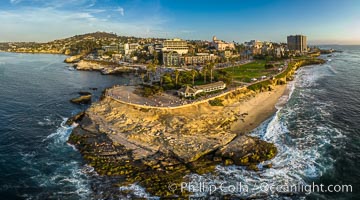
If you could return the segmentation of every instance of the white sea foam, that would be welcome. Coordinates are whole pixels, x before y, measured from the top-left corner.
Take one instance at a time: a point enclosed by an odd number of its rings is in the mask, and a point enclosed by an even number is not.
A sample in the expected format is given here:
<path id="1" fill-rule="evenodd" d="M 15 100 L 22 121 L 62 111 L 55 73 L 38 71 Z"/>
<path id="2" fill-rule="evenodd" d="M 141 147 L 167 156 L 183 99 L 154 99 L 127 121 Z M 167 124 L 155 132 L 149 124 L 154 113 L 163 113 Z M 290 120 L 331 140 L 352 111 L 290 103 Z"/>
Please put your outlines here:
<path id="1" fill-rule="evenodd" d="M 56 121 L 51 118 L 51 116 L 45 116 L 43 120 L 38 122 L 39 125 L 42 126 L 54 126 L 56 122 Z"/>
<path id="2" fill-rule="evenodd" d="M 265 122 L 250 134 L 264 140 L 275 144 L 278 150 L 277 156 L 270 161 L 259 164 L 260 171 L 256 172 L 247 170 L 243 167 L 239 166 L 216 166 L 217 175 L 209 174 L 203 175 L 189 176 L 191 181 L 197 182 L 206 180 L 210 184 L 220 184 L 225 181 L 230 184 L 240 183 L 245 184 L 251 188 L 256 188 L 262 183 L 277 185 L 291 185 L 306 184 L 306 179 L 319 177 L 326 171 L 332 167 L 333 160 L 323 155 L 327 146 L 337 146 L 334 143 L 334 138 L 342 136 L 340 132 L 327 124 L 320 125 L 318 121 L 330 115 L 328 109 L 331 105 L 331 102 L 313 102 L 316 110 L 309 114 L 309 118 L 299 118 L 298 114 L 303 113 L 305 104 L 303 100 L 307 100 L 311 102 L 311 98 L 315 99 L 309 91 L 314 89 L 319 78 L 329 74 L 325 67 L 319 69 L 318 65 L 317 68 L 310 67 L 300 70 L 293 84 L 289 86 L 291 88 L 289 97 L 293 97 L 297 87 L 295 100 L 291 101 L 291 105 L 277 108 L 279 109 L 273 118 Z M 258 190 L 249 190 L 248 193 L 229 193 L 239 197 L 258 197 L 265 194 Z M 295 123 L 290 120 L 296 120 L 296 126 L 296 130 L 289 131 L 289 123 Z M 268 191 L 267 196 L 273 198 L 277 198 L 279 194 Z M 262 168 L 263 164 L 272 163 L 273 167 L 269 169 Z M 194 195 L 204 195 L 204 191 Z M 221 196 L 227 193 L 221 192 Z"/>
<path id="3" fill-rule="evenodd" d="M 338 73 L 331 65 L 327 65 L 328 68 L 334 75 Z"/>
<path id="4" fill-rule="evenodd" d="M 66 126 L 65 124 L 67 120 L 67 118 L 63 118 L 63 121 L 61 123 L 59 128 L 53 133 L 52 133 L 46 137 L 43 141 L 43 142 L 47 140 L 53 139 L 56 144 L 58 144 L 63 143 L 67 141 L 69 136 L 71 132 L 74 127 L 72 126 Z"/>
<path id="5" fill-rule="evenodd" d="M 35 152 L 21 154 L 22 160 L 29 165 L 24 167 L 22 170 L 26 171 L 30 174 L 35 174 L 30 178 L 40 187 L 49 188 L 61 186 L 67 189 L 61 190 L 53 191 L 53 195 L 68 195 L 82 199 L 87 199 L 92 193 L 89 182 L 89 176 L 96 174 L 93 168 L 87 165 L 84 166 L 76 160 L 66 161 L 60 161 L 56 159 L 52 160 L 46 160 L 46 165 L 52 169 L 51 172 L 45 172 L 41 169 L 44 161 L 38 158 L 34 159 L 36 157 L 42 154 Z M 73 128 L 65 125 L 66 119 L 64 117 L 61 124 L 55 132 L 47 136 L 43 141 L 44 142 L 48 143 L 47 151 L 55 156 L 61 156 L 62 153 L 69 151 L 65 149 L 69 146 L 66 143 Z"/>
<path id="6" fill-rule="evenodd" d="M 71 194 L 76 195 L 77 198 L 83 199 L 87 199 L 92 192 L 89 185 L 89 180 L 84 172 L 83 174 L 84 169 L 81 168 L 78 162 L 74 161 L 60 166 L 54 161 L 50 161 L 49 165 L 55 166 L 54 171 L 49 174 L 43 172 L 39 169 L 33 166 L 39 165 L 36 160 L 31 160 L 33 167 L 29 168 L 24 168 L 27 172 L 31 172 L 36 175 L 31 177 L 37 186 L 47 188 L 51 188 L 55 186 L 60 186 L 64 188 L 69 188 L 65 190 L 61 190 L 53 191 L 53 194 Z M 74 189 L 69 190 L 72 186 Z"/>
<path id="7" fill-rule="evenodd" d="M 146 192 L 144 188 L 136 184 L 131 184 L 127 186 L 123 186 L 119 187 L 119 190 L 122 191 L 132 191 L 132 194 L 136 196 L 136 198 L 153 199 L 160 199 L 160 198 L 155 196 L 151 196 L 150 194 Z M 126 198 L 130 199 L 133 197 L 129 196 Z"/>

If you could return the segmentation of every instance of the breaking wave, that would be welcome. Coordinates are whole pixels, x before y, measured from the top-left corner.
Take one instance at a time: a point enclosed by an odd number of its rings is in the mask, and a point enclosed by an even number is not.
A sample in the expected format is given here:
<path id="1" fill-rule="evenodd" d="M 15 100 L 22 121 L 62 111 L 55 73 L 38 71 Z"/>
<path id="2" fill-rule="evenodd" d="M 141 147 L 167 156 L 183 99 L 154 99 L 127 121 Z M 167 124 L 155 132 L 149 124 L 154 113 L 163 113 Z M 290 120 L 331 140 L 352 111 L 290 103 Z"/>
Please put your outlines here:
<path id="1" fill-rule="evenodd" d="M 30 194 L 25 195 L 28 199 L 37 198 L 48 198 L 52 196 L 61 196 L 65 198 L 82 199 L 88 199 L 92 192 L 90 185 L 89 175 L 95 173 L 93 168 L 87 165 L 83 165 L 78 159 L 68 160 L 62 159 L 63 154 L 67 154 L 76 153 L 72 147 L 66 143 L 73 127 L 65 126 L 66 118 L 63 118 L 63 121 L 56 131 L 43 139 L 43 142 L 47 144 L 47 148 L 42 151 L 38 149 L 29 153 L 22 154 L 22 159 L 27 165 L 20 170 L 26 171 L 31 174 L 33 174 L 30 178 L 38 188 L 46 188 L 46 191 L 39 192 L 35 197 Z M 53 159 L 43 159 L 44 154 L 52 155 Z M 50 190 L 54 187 L 54 191 Z"/>
<path id="2" fill-rule="evenodd" d="M 226 192 L 218 190 L 213 194 L 222 195 L 230 195 L 245 198 L 263 198 L 282 199 L 285 194 L 274 191 L 265 191 L 259 190 L 259 185 L 263 184 L 270 185 L 304 185 L 309 184 L 309 181 L 314 180 L 333 167 L 334 160 L 326 156 L 328 149 L 337 148 L 341 145 L 337 139 L 344 137 L 339 130 L 327 123 L 323 123 L 330 114 L 328 111 L 332 104 L 331 102 L 327 102 L 317 101 L 312 92 L 320 90 L 317 87 L 317 80 L 322 77 L 330 74 L 326 66 L 310 67 L 299 69 L 296 80 L 287 86 L 292 90 L 284 97 L 279 101 L 287 101 L 287 104 L 282 107 L 277 105 L 278 110 L 274 117 L 266 121 L 251 133 L 252 136 L 259 137 L 264 140 L 275 144 L 278 150 L 277 156 L 271 160 L 260 163 L 258 172 L 250 171 L 240 166 L 217 166 L 216 175 L 211 174 L 203 175 L 190 176 L 191 181 L 196 182 L 201 182 L 205 180 L 209 184 L 220 185 L 225 182 L 231 185 L 242 184 L 248 186 L 249 190 L 245 191 L 236 191 Z M 210 195 L 209 191 L 203 191 L 195 195 Z M 263 168 L 263 165 L 272 163 L 271 169 Z M 305 195 L 303 194 L 293 194 L 296 195 Z"/>

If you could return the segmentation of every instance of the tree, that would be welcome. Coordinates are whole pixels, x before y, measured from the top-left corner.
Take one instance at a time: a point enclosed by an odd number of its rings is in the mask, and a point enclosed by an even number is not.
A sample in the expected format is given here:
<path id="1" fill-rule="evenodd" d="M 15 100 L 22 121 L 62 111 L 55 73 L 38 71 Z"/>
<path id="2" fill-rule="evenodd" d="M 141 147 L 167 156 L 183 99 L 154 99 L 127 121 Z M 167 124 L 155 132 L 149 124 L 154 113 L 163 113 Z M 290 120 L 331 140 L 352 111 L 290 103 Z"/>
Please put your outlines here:
<path id="1" fill-rule="evenodd" d="M 213 78 L 213 72 L 215 65 L 213 62 L 210 62 L 208 65 L 209 70 L 210 68 L 210 80 L 212 84 Z"/>
<path id="2" fill-rule="evenodd" d="M 235 70 L 235 62 L 232 58 L 231 62 L 232 66 L 232 80 L 231 81 L 233 82 L 234 75 L 235 73 L 234 68 Z"/>
<path id="3" fill-rule="evenodd" d="M 172 77 L 170 74 L 166 73 L 167 74 L 164 74 L 162 78 L 163 86 L 162 86 L 165 90 L 174 89 L 175 87 Z"/>
<path id="4" fill-rule="evenodd" d="M 194 80 L 197 74 L 196 70 L 192 69 L 194 70 L 191 70 L 192 80 L 192 85 L 194 85 Z"/>
<path id="5" fill-rule="evenodd" d="M 153 61 L 152 61 L 155 66 L 156 69 L 159 63 L 159 60 L 157 58 L 157 54 L 155 50 L 154 57 Z M 160 85 L 161 87 L 163 82 L 162 79 L 162 70 L 160 65 L 160 72 L 159 70 L 160 76 Z"/>
<path id="6" fill-rule="evenodd" d="M 178 81 L 180 73 L 178 70 L 175 70 L 175 85 L 177 86 L 178 85 Z"/>
<path id="7" fill-rule="evenodd" d="M 207 70 L 207 66 L 205 66 L 202 68 L 202 72 L 204 77 L 204 83 L 206 83 L 206 75 L 208 68 Z"/>
<path id="8" fill-rule="evenodd" d="M 158 55 L 156 51 L 154 52 L 154 56 L 153 63 L 157 66 L 159 64 Z"/>
<path id="9" fill-rule="evenodd" d="M 156 70 L 156 65 L 155 65 L 152 63 L 148 64 L 147 67 L 148 78 L 150 81 L 150 72 L 155 72 Z"/>

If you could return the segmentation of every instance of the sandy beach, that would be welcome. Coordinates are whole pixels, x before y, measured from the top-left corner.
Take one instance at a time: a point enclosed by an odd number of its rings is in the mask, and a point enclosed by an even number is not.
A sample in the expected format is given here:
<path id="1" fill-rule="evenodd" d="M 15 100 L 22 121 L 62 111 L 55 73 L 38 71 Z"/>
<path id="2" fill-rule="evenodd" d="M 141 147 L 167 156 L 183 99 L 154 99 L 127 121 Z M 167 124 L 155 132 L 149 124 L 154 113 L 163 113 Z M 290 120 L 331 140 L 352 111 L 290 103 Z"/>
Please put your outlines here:
<path id="1" fill-rule="evenodd" d="M 277 109 L 275 107 L 279 100 L 282 96 L 286 96 L 289 92 L 287 85 L 280 85 L 276 86 L 274 90 L 260 93 L 257 94 L 253 97 L 247 100 L 234 104 L 242 113 L 247 113 L 244 118 L 245 119 L 240 119 L 231 126 L 231 131 L 236 132 L 246 133 L 252 130 L 257 127 L 263 122 L 270 117 L 275 113 Z"/>

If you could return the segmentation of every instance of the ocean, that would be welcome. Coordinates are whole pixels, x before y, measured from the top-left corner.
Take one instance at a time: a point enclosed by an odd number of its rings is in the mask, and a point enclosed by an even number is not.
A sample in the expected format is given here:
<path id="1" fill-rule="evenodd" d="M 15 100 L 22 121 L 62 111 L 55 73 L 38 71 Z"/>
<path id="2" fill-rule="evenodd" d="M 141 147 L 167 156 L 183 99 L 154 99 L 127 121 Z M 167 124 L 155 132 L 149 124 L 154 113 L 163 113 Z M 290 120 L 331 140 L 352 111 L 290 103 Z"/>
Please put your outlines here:
<path id="1" fill-rule="evenodd" d="M 75 71 L 68 65 L 62 62 L 66 57 L 62 55 L 29 54 L 0 53 L 0 199 L 85 199 L 93 195 L 93 186 L 99 178 L 92 175 L 90 167 L 86 166 L 78 151 L 66 143 L 68 137 L 71 132 L 72 128 L 64 125 L 67 118 L 88 107 L 84 105 L 74 105 L 68 101 L 72 98 L 77 97 L 79 91 L 88 91 L 93 93 L 93 100 L 96 101 L 100 97 L 102 90 L 115 84 L 129 84 L 129 79 L 122 76 L 105 76 L 97 72 Z"/>
<path id="2" fill-rule="evenodd" d="M 202 190 L 195 193 L 193 197 L 212 196 L 217 197 L 226 195 L 234 199 L 241 198 L 264 199 L 360 199 L 359 185 L 360 155 L 360 46 L 334 46 L 333 48 L 344 52 L 333 53 L 332 57 L 322 56 L 327 60 L 327 64 L 302 67 L 297 73 L 295 80 L 289 83 L 290 96 L 285 105 L 279 103 L 277 113 L 250 133 L 277 145 L 278 154 L 275 158 L 259 165 L 260 172 L 249 171 L 239 166 L 217 166 L 215 173 L 202 175 L 190 174 L 189 178 L 194 182 L 201 182 L 215 186 L 216 190 Z M 129 78 L 121 76 L 104 76 L 96 72 L 74 71 L 62 62 L 66 56 L 58 55 L 45 55 L 0 53 L 0 199 L 101 199 L 102 191 L 106 192 L 109 180 L 97 176 L 90 167 L 86 166 L 79 152 L 66 143 L 72 128 L 64 125 L 66 118 L 86 108 L 68 102 L 80 91 L 89 91 L 89 88 L 99 88 L 94 92 L 95 100 L 99 98 L 102 90 L 115 84 L 128 84 Z M 290 191 L 284 186 L 304 186 L 313 184 L 318 185 L 323 184 L 327 190 L 329 185 L 351 185 L 353 192 Z M 147 193 L 142 189 L 133 185 L 129 188 L 136 188 L 135 196 L 146 197 Z M 239 190 L 239 182 L 242 187 L 247 186 L 246 190 Z M 270 163 L 273 167 L 269 168 L 262 167 Z M 338 190 L 338 186 L 330 188 Z"/>
<path id="3" fill-rule="evenodd" d="M 226 195 L 236 198 L 275 199 L 360 199 L 359 185 L 360 151 L 360 46 L 333 46 L 332 48 L 344 51 L 340 53 L 335 53 L 331 56 L 322 56 L 327 62 L 322 65 L 305 66 L 298 70 L 294 81 L 288 83 L 290 94 L 285 105 L 277 106 L 278 110 L 275 115 L 263 123 L 259 127 L 252 131 L 251 135 L 261 138 L 266 141 L 276 144 L 279 154 L 273 159 L 259 165 L 260 172 L 248 171 L 244 167 L 234 166 L 226 167 L 218 165 L 216 175 L 211 174 L 200 176 L 195 174 L 190 176 L 193 182 L 204 182 L 216 189 L 212 191 L 209 189 L 196 194 L 195 197 L 208 196 L 214 196 L 218 197 Z M 268 169 L 261 167 L 271 162 L 272 167 Z M 221 188 L 221 183 L 226 186 Z"/>

